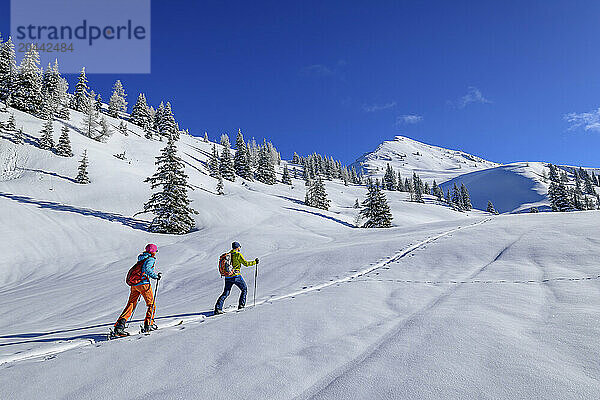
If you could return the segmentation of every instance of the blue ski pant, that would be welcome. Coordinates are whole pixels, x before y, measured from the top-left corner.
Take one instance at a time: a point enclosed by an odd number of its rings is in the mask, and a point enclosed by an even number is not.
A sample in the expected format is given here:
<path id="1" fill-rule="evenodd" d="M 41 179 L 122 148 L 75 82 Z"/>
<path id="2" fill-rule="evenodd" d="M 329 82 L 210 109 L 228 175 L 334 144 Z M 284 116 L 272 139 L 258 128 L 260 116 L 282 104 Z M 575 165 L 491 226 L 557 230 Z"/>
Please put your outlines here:
<path id="1" fill-rule="evenodd" d="M 231 289 L 233 285 L 237 286 L 241 291 L 238 306 L 240 307 L 244 307 L 246 302 L 247 290 L 247 286 L 242 276 L 240 275 L 230 277 L 225 277 L 225 283 L 224 290 L 217 302 L 215 308 L 221 310 L 222 310 L 224 303 L 225 299 L 229 296 Z"/>

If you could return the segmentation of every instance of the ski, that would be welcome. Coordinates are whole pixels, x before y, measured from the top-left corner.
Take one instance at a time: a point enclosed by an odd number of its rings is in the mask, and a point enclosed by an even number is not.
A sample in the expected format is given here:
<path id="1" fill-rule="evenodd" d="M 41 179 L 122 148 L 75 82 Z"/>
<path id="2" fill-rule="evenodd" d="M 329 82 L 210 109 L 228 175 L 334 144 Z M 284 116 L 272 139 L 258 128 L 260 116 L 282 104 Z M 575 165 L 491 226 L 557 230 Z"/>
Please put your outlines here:
<path id="1" fill-rule="evenodd" d="M 162 329 L 176 327 L 188 323 L 205 319 L 205 315 L 199 315 L 201 316 L 173 320 L 162 323 L 155 331 L 158 331 Z M 126 331 L 126 335 L 123 336 L 119 335 L 115 335 L 113 329 L 109 329 L 109 333 L 107 335 L 107 340 L 112 340 L 121 338 L 132 337 L 142 335 L 149 335 L 151 332 L 142 332 L 143 328 L 142 324 L 140 331 L 136 333 L 131 333 Z"/>

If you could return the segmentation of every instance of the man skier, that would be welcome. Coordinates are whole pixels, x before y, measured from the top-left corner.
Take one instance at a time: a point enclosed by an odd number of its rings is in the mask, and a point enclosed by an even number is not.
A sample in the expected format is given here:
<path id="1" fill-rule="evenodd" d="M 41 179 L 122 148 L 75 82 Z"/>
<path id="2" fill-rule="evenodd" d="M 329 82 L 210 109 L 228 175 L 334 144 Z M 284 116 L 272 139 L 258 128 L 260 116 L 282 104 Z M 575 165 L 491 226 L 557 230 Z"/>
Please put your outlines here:
<path id="1" fill-rule="evenodd" d="M 141 279 L 139 283 L 132 285 L 127 305 L 121 314 L 114 326 L 114 334 L 117 336 L 126 336 L 125 325 L 136 306 L 140 296 L 144 298 L 147 306 L 147 310 L 144 325 L 143 332 L 149 332 L 158 328 L 154 323 L 154 317 L 155 309 L 154 298 L 149 278 L 161 280 L 161 273 L 155 274 L 154 269 L 158 247 L 154 244 L 148 244 L 145 248 L 144 252 L 138 256 L 138 263 L 143 263 L 141 267 Z"/>
<path id="2" fill-rule="evenodd" d="M 242 264 L 246 266 L 253 266 L 259 263 L 259 259 L 257 258 L 253 261 L 246 261 L 242 254 L 240 253 L 241 245 L 237 242 L 232 242 L 231 259 L 231 264 L 233 268 L 233 272 L 232 276 L 225 277 L 225 284 L 223 293 L 219 298 L 215 306 L 214 315 L 223 314 L 222 308 L 225 300 L 229 295 L 233 285 L 237 286 L 241 291 L 238 305 L 238 309 L 243 309 L 245 306 L 247 291 L 247 286 L 241 274 L 241 268 Z"/>

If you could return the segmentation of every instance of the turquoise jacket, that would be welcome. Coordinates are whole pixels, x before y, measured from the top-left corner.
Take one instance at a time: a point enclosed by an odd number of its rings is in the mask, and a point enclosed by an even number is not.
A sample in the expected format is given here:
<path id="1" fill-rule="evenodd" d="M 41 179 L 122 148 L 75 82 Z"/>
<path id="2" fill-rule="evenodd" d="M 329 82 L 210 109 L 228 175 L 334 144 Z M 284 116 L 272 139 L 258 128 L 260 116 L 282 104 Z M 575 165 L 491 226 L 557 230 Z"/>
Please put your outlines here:
<path id="1" fill-rule="evenodd" d="M 138 262 L 144 260 L 145 260 L 142 266 L 142 270 L 143 280 L 139 283 L 133 286 L 136 286 L 146 284 L 150 284 L 149 278 L 156 279 L 159 277 L 157 275 L 154 271 L 155 262 L 156 260 L 150 253 L 144 252 L 138 256 Z"/>

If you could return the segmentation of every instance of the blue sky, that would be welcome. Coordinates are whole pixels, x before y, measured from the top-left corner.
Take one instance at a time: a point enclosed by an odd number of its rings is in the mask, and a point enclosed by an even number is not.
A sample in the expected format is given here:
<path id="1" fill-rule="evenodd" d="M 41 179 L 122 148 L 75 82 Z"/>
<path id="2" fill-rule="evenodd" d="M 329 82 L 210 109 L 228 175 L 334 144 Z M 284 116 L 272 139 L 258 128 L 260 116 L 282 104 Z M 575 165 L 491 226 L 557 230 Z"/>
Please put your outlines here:
<path id="1" fill-rule="evenodd" d="M 246 137 L 270 138 L 286 157 L 315 151 L 329 154 L 348 163 L 385 140 L 401 134 L 436 145 L 459 149 L 499 162 L 537 160 L 600 167 L 600 113 L 595 112 L 600 106 L 600 1 L 379 1 L 375 2 L 335 1 L 282 2 L 278 1 L 155 1 L 152 5 L 152 73 L 148 75 L 89 75 L 90 85 L 107 100 L 114 80 L 122 79 L 131 104 L 142 90 L 152 104 L 169 99 L 181 126 L 198 135 L 207 130 L 212 139 L 241 128 Z M 0 10 L 0 31 L 8 33 L 8 1 L 3 0 Z"/>

